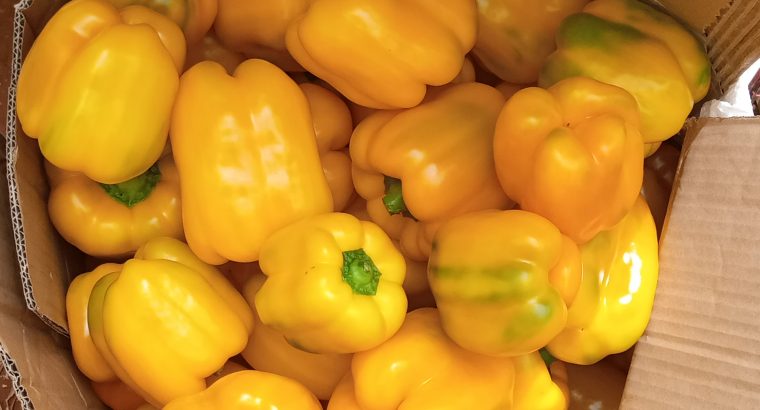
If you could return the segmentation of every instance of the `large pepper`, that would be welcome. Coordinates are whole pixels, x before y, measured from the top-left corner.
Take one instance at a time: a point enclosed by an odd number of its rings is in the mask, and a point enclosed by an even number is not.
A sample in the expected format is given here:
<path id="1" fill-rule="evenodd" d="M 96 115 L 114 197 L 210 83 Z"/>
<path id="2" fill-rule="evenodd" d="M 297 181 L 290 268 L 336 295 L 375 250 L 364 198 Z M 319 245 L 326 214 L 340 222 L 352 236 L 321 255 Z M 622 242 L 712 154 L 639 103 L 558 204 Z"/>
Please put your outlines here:
<path id="1" fill-rule="evenodd" d="M 41 151 L 47 160 L 62 169 L 81 172 L 96 181 L 110 184 L 123 182 L 147 171 L 159 158 L 165 146 L 171 111 L 185 54 L 185 42 L 181 31 L 173 22 L 159 14 L 141 6 L 131 6 L 120 11 L 104 0 L 74 0 L 61 8 L 47 24 L 35 41 L 24 63 L 19 77 L 17 103 L 18 116 L 25 134 L 38 139 Z"/>
<path id="2" fill-rule="evenodd" d="M 414 260 L 425 261 L 429 255 L 433 236 L 440 223 L 459 214 L 484 209 L 502 209 L 513 205 L 500 187 L 496 175 L 493 157 L 493 134 L 497 116 L 504 102 L 503 95 L 493 88 L 479 83 L 466 83 L 439 90 L 429 100 L 417 107 L 401 111 L 381 111 L 367 118 L 355 129 L 350 145 L 354 182 L 358 194 L 367 200 L 367 209 L 373 221 L 382 227 L 393 239 L 398 240 L 404 254 Z"/>
<path id="3" fill-rule="evenodd" d="M 288 25 L 296 18 L 304 13 L 313 0 L 219 0 L 219 10 L 214 26 L 216 32 L 222 42 L 231 49 L 243 53 L 248 57 L 264 59 L 273 63 L 287 71 L 302 71 L 303 69 L 289 54 L 285 45 L 285 36 Z"/>
<path id="4" fill-rule="evenodd" d="M 542 347 L 556 336 L 566 326 L 567 308 L 573 301 L 581 281 L 580 255 L 577 246 L 546 219 L 535 214 L 520 210 L 506 211 L 487 211 L 460 216 L 444 224 L 435 236 L 434 249 L 428 265 L 428 279 L 442 317 L 443 326 L 449 336 L 462 347 L 483 354 L 513 356 L 530 353 Z"/>
<path id="5" fill-rule="evenodd" d="M 636 0 L 597 0 L 588 4 L 583 13 L 568 17 L 562 24 L 557 35 L 558 50 L 548 58 L 540 76 L 539 85 L 546 88 L 565 78 L 582 75 L 624 88 L 637 99 L 641 115 L 641 132 L 649 153 L 654 152 L 657 144 L 677 133 L 692 109 L 693 103 L 702 99 L 706 94 L 710 85 L 711 71 L 710 63 L 700 42 L 672 18 Z"/>
<path id="6" fill-rule="evenodd" d="M 183 237 L 178 176 L 171 156 L 167 156 L 142 175 L 120 184 L 102 185 L 79 173 L 63 171 L 46 162 L 46 169 L 51 189 L 48 202 L 48 210 L 51 221 L 63 238 L 87 254 L 98 257 L 116 257 L 131 254 L 149 239 L 160 236 Z"/>
<path id="7" fill-rule="evenodd" d="M 462 69 L 465 54 L 473 47 L 476 35 L 476 17 L 475 2 L 468 0 L 451 0 L 443 2 L 434 2 L 423 0 L 314 0 L 306 12 L 291 23 L 286 33 L 286 45 L 292 56 L 306 69 L 327 82 L 352 101 L 367 107 L 388 109 L 413 107 L 419 104 L 425 96 L 427 85 L 443 85 L 452 81 Z"/>
<path id="8" fill-rule="evenodd" d="M 639 118 L 635 100 L 625 90 L 587 78 L 577 77 L 558 82 L 547 90 L 535 87 L 524 89 L 516 93 L 503 108 L 496 127 L 494 146 L 498 177 L 506 193 L 520 204 L 521 208 L 542 215 L 551 221 L 564 233 L 579 243 L 587 242 L 599 232 L 610 228 L 619 222 L 633 205 L 641 188 L 644 148 L 638 129 Z"/>
<path id="9" fill-rule="evenodd" d="M 213 23 L 217 13 L 217 0 L 107 0 L 111 3 L 119 7 L 137 4 L 148 7 L 164 15 L 173 21 L 182 28 L 188 45 L 192 45 L 200 41 L 209 30 Z"/>
<path id="10" fill-rule="evenodd" d="M 555 32 L 564 18 L 573 13 L 580 11 L 589 0 L 528 0 L 478 0 L 477 4 L 478 8 L 478 34 L 473 53 L 484 67 L 505 81 L 521 84 L 531 84 L 537 82 L 540 69 L 546 59 L 555 49 Z"/>
<path id="11" fill-rule="evenodd" d="M 548 371 L 539 354 L 535 352 L 521 358 L 507 358 L 482 355 L 463 349 L 451 341 L 442 330 L 438 312 L 431 308 L 422 308 L 409 313 L 402 327 L 396 335 L 385 343 L 371 350 L 354 354 L 351 371 L 341 382 L 329 401 L 328 410 L 394 410 L 398 409 L 443 410 L 478 409 L 533 410 L 559 410 L 567 407 L 561 388 L 552 382 Z"/>
<path id="12" fill-rule="evenodd" d="M 306 352 L 292 346 L 286 339 L 282 333 L 261 323 L 260 319 L 254 308 L 255 317 L 257 322 L 242 356 L 254 369 L 273 373 L 290 378 L 301 383 L 306 387 L 318 398 L 322 400 L 329 399 L 337 384 L 350 368 L 351 354 L 338 354 L 332 353 L 320 354 Z M 243 293 L 249 304 L 253 309 L 255 302 L 255 296 L 266 279 L 264 275 L 260 273 L 255 275 L 246 283 Z"/>
<path id="13" fill-rule="evenodd" d="M 256 310 L 263 323 L 283 333 L 290 343 L 303 350 L 318 353 L 352 353 L 374 347 L 391 337 L 403 323 L 407 302 L 402 286 L 405 269 L 404 259 L 384 232 L 376 225 L 343 213 L 331 213 L 306 218 L 274 233 L 263 245 L 259 265 L 268 278 L 255 296 Z"/>
<path id="14" fill-rule="evenodd" d="M 184 243 L 170 238 L 157 238 L 148 242 L 136 252 L 135 258 L 126 262 L 120 270 L 104 276 L 95 284 L 88 302 L 88 322 L 89 332 L 97 350 L 120 379 L 149 402 L 158 407 L 178 397 L 200 392 L 206 387 L 204 378 L 221 368 L 228 358 L 239 353 L 245 346 L 254 323 L 251 311 L 244 299 L 215 268 L 200 261 Z"/>
<path id="15" fill-rule="evenodd" d="M 333 205 L 330 190 L 321 168 L 308 103 L 302 91 L 282 70 L 263 60 L 249 60 L 239 65 L 232 77 L 218 63 L 206 62 L 197 64 L 183 75 L 172 120 L 171 139 L 174 156 L 180 176 L 183 207 L 183 220 L 188 244 L 201 259 L 209 263 L 220 264 L 229 260 L 248 262 L 257 260 L 262 241 L 274 231 L 294 221 L 308 216 L 332 211 Z"/>
<path id="16" fill-rule="evenodd" d="M 199 393 L 176 399 L 165 406 L 162 410 L 216 410 L 220 409 L 253 410 L 321 410 L 322 406 L 316 398 L 301 384 L 293 380 L 275 374 L 252 370 L 248 370 L 231 374 L 220 379 L 204 391 Z"/>
<path id="17" fill-rule="evenodd" d="M 639 197 L 633 208 L 623 220 L 611 230 L 600 233 L 591 241 L 581 247 L 583 278 L 575 300 L 569 310 L 566 328 L 546 346 L 553 355 L 563 361 L 579 364 L 593 364 L 608 355 L 622 352 L 633 346 L 643 333 L 650 319 L 658 276 L 658 250 L 657 233 L 652 216 L 644 199 Z"/>
<path id="18" fill-rule="evenodd" d="M 334 204 L 334 211 L 341 211 L 345 209 L 354 197 L 355 192 L 351 172 L 351 162 L 347 147 L 353 130 L 351 112 L 339 96 L 325 88 L 311 83 L 303 83 L 299 86 L 309 102 L 315 132 L 316 140 L 324 173 L 331 190 Z"/>

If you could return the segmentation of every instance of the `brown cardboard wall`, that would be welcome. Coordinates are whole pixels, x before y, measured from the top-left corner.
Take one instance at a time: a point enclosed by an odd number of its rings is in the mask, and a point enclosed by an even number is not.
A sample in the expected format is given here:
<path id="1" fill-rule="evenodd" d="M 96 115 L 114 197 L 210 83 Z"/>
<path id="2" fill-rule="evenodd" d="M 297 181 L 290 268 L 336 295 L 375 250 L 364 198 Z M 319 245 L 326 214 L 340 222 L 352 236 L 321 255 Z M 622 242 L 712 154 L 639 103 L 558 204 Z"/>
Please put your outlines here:
<path id="1" fill-rule="evenodd" d="M 701 120 L 690 129 L 674 190 L 660 248 L 660 277 L 651 321 L 635 352 L 623 400 L 623 409 L 760 409 L 760 118 L 725 120 Z"/>

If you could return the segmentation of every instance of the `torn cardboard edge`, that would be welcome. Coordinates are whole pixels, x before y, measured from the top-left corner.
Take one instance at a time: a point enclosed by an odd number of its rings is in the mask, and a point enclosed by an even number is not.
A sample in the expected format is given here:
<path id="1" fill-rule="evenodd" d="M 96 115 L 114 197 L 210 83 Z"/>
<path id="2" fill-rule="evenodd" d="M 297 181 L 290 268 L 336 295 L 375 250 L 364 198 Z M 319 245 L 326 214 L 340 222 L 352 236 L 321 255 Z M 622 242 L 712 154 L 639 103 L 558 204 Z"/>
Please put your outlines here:
<path id="1" fill-rule="evenodd" d="M 26 388 L 22 384 L 22 377 L 14 360 L 8 352 L 4 345 L 0 342 L 0 360 L 2 363 L 4 370 L 11 382 L 13 392 L 24 410 L 31 410 L 34 408 Z"/>
<path id="2" fill-rule="evenodd" d="M 16 97 L 17 93 L 16 87 L 23 59 L 23 42 L 25 19 L 23 12 L 31 6 L 33 0 L 22 0 L 14 6 L 13 33 L 13 46 L 11 68 L 11 80 L 8 92 L 6 127 L 7 132 L 6 139 L 6 173 L 8 184 L 11 218 L 21 279 L 24 298 L 29 309 L 54 330 L 68 337 L 68 331 L 50 318 L 39 309 L 34 293 L 29 266 L 29 260 L 27 256 L 26 240 L 16 168 L 18 155 L 17 136 Z"/>

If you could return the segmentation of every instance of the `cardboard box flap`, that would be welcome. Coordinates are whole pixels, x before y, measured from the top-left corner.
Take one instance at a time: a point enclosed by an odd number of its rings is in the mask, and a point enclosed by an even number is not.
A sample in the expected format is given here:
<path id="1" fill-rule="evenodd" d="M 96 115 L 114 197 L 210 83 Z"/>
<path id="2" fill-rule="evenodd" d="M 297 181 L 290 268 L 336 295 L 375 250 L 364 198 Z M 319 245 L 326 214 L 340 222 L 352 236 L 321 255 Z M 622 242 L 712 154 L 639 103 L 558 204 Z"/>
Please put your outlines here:
<path id="1" fill-rule="evenodd" d="M 707 47 L 709 57 L 713 64 L 713 69 L 717 80 L 724 90 L 727 86 L 736 81 L 745 70 L 760 57 L 760 3 L 756 0 L 734 0 L 730 7 L 724 9 L 716 22 L 706 29 Z"/>
<path id="2" fill-rule="evenodd" d="M 95 398 L 86 379 L 78 370 L 71 355 L 68 340 L 53 331 L 28 310 L 21 289 L 21 278 L 15 268 L 16 252 L 9 213 L 7 191 L 2 190 L 0 196 L 0 265 L 0 315 L 0 364 L 10 380 L 10 386 L 16 398 L 11 401 L 16 408 L 27 410 L 94 409 L 103 409 L 103 405 Z M 4 183 L 5 176 L 1 175 L 0 179 Z"/>
<path id="3" fill-rule="evenodd" d="M 727 119 L 702 119 L 689 129 L 687 138 L 660 247 L 660 277 L 651 321 L 635 352 L 623 399 L 624 409 L 670 409 L 675 408 L 708 409 L 731 408 L 760 409 L 760 118 Z"/>
<path id="4" fill-rule="evenodd" d="M 81 258 L 59 237 L 49 221 L 47 210 L 48 189 L 36 140 L 25 137 L 17 124 L 15 106 L 16 91 L 15 86 L 25 52 L 29 49 L 35 34 L 29 22 L 40 29 L 61 3 L 38 1 L 32 5 L 30 1 L 24 1 L 16 5 L 14 20 L 14 47 L 11 63 L 11 84 L 9 88 L 7 104 L 8 109 L 6 146 L 7 174 L 14 237 L 23 290 L 27 306 L 46 323 L 62 334 L 66 334 L 65 301 L 66 290 L 72 276 L 82 272 Z M 27 247 L 27 243 L 35 245 Z"/>

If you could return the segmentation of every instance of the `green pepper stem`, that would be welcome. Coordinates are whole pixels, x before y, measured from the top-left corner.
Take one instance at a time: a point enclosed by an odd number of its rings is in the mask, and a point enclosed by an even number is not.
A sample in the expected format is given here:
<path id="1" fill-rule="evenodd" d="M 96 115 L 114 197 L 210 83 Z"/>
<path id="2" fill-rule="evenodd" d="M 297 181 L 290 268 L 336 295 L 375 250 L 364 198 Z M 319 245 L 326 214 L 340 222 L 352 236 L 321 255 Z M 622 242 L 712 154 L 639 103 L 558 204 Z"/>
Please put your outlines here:
<path id="1" fill-rule="evenodd" d="M 343 260 L 342 273 L 343 279 L 352 289 L 355 294 L 373 296 L 376 294 L 381 274 L 377 267 L 369 256 L 362 248 L 343 252 Z"/>
<path id="2" fill-rule="evenodd" d="M 130 208 L 149 197 L 152 192 L 160 180 L 161 176 L 160 170 L 157 163 L 155 164 L 144 173 L 136 177 L 124 182 L 116 184 L 100 184 L 109 196 L 118 202 Z"/>
<path id="3" fill-rule="evenodd" d="M 390 215 L 401 214 L 407 217 L 414 218 L 406 206 L 402 193 L 402 181 L 396 178 L 385 176 L 384 180 L 385 188 L 385 193 L 383 197 L 383 202 L 387 210 Z"/>
<path id="4" fill-rule="evenodd" d="M 547 367 L 549 367 L 556 359 L 550 354 L 546 348 L 540 348 L 539 352 Z"/>

